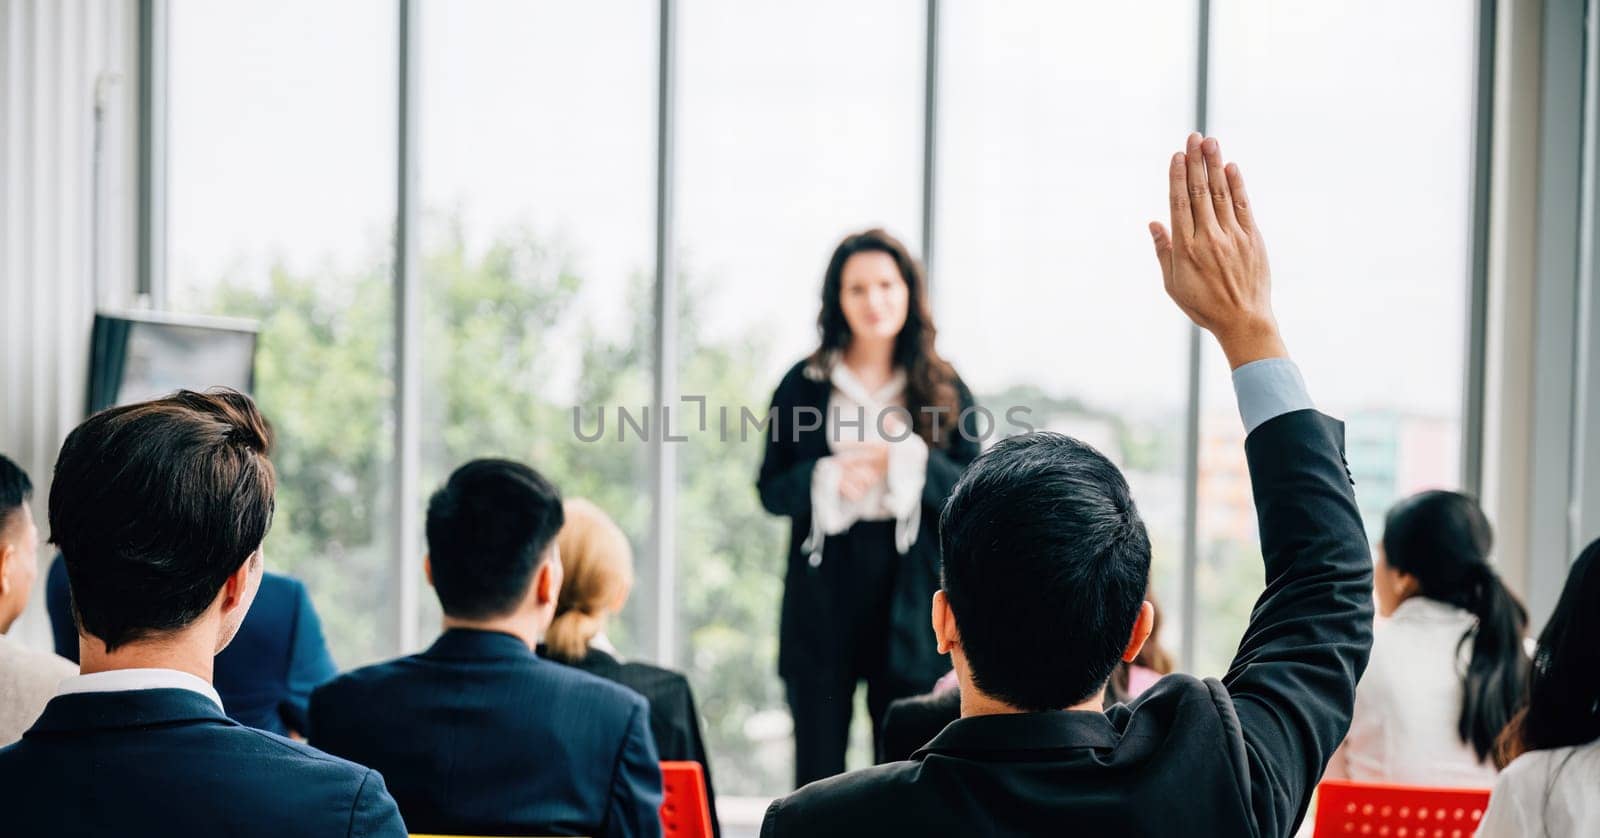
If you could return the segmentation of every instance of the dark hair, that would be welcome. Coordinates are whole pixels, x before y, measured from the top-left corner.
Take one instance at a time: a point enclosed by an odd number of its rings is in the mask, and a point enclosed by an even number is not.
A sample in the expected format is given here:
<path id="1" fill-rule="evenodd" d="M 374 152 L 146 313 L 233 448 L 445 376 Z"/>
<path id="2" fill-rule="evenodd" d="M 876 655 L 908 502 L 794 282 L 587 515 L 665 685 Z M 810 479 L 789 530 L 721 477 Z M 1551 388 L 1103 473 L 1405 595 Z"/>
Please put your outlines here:
<path id="1" fill-rule="evenodd" d="M 1559 600 L 1540 637 L 1524 705 L 1503 733 L 1496 756 L 1501 768 L 1526 751 L 1545 750 L 1586 744 L 1600 739 L 1600 538 L 1586 546 L 1573 564 Z"/>
<path id="2" fill-rule="evenodd" d="M 521 602 L 550 545 L 564 522 L 561 497 L 555 486 L 526 465 L 503 459 L 478 459 L 460 466 L 429 500 L 426 528 L 433 584 L 445 614 L 466 619 L 483 619 L 506 615 Z"/>
<path id="3" fill-rule="evenodd" d="M 0 454 L 0 533 L 3 533 L 9 524 L 12 513 L 18 511 L 31 497 L 33 488 L 30 478 L 20 466 L 8 457 Z"/>
<path id="4" fill-rule="evenodd" d="M 959 481 L 943 511 L 940 524 L 944 588 L 954 615 L 974 684 L 987 695 L 1028 712 L 1061 709 L 1083 701 L 1103 686 L 1123 653 L 1146 591 L 1151 553 L 1147 534 L 1121 472 L 1094 448 L 1062 434 L 1040 432 L 1004 439 L 975 460 Z"/>
<path id="5" fill-rule="evenodd" d="M 1528 664 L 1522 643 L 1528 620 L 1525 610 L 1488 563 L 1493 531 L 1475 499 L 1456 492 L 1427 491 L 1398 502 L 1387 514 L 1382 542 L 1388 566 L 1417 578 L 1420 595 L 1465 609 L 1477 617 L 1476 624 L 1463 635 L 1459 644 L 1471 644 L 1471 658 L 1463 678 L 1463 702 L 1457 724 L 1460 740 L 1472 746 L 1481 762 L 1493 754 L 1495 740 L 1521 699 L 1527 678 Z"/>
<path id="6" fill-rule="evenodd" d="M 227 579 L 260 548 L 274 516 L 275 475 L 268 457 L 270 436 L 252 400 L 234 390 L 218 389 L 205 393 L 183 390 L 164 398 L 105 410 L 90 417 L 68 435 L 57 461 L 49 498 L 50 539 L 64 556 L 78 628 L 104 642 L 108 651 L 141 638 L 187 626 L 209 608 Z"/>
<path id="7" fill-rule="evenodd" d="M 820 345 L 810 358 L 812 364 L 823 365 L 830 353 L 848 346 L 851 335 L 841 302 L 843 267 L 852 255 L 868 252 L 881 252 L 891 257 L 908 288 L 906 321 L 896 339 L 893 356 L 894 363 L 906 371 L 906 407 L 912 418 L 912 427 L 925 441 L 937 447 L 948 447 L 961 410 L 954 368 L 937 353 L 935 346 L 936 332 L 921 266 L 900 241 L 880 228 L 846 236 L 835 249 L 825 272 L 818 323 Z"/>

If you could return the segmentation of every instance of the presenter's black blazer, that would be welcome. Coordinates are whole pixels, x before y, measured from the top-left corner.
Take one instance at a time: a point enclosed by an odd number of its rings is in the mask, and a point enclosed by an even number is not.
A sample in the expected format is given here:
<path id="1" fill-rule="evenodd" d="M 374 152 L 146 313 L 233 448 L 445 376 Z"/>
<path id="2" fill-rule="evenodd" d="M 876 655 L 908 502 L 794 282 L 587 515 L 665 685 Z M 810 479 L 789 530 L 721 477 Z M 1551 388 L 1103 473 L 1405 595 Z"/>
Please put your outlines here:
<path id="1" fill-rule="evenodd" d="M 762 836 L 988 835 L 1083 835 L 1288 836 L 1294 834 L 1325 764 L 1348 730 L 1357 680 L 1365 669 L 1372 639 L 1372 560 L 1343 454 L 1343 425 L 1306 409 L 1272 418 L 1247 437 L 1246 448 L 1265 564 L 1265 586 L 1233 663 L 1222 680 L 1170 674 L 1129 705 L 1117 705 L 1105 712 L 1053 712 L 964 718 L 951 723 L 908 761 L 891 763 L 810 784 L 769 807 Z"/>
<path id="2" fill-rule="evenodd" d="M 850 658 L 840 653 L 850 640 L 841 636 L 831 615 L 830 595 L 817 568 L 812 567 L 801 549 L 811 530 L 811 482 L 817 460 L 831 454 L 825 424 L 811 430 L 815 417 L 825 417 L 833 386 L 828 379 L 817 380 L 806 374 L 807 360 L 790 368 L 773 395 L 765 453 L 759 472 L 757 488 L 764 508 L 771 514 L 790 517 L 791 529 L 780 623 L 779 672 L 782 677 L 838 677 L 835 671 Z M 919 534 L 906 555 L 902 556 L 894 578 L 887 649 L 882 650 L 888 676 L 928 688 L 949 669 L 949 661 L 937 653 L 930 628 L 931 597 L 938 588 L 940 571 L 937 526 L 942 507 L 966 466 L 978 455 L 981 434 L 1004 430 L 982 427 L 973 396 L 963 383 L 956 380 L 961 417 L 960 429 L 945 431 L 938 446 L 930 445 L 923 494 Z M 827 543 L 850 536 L 849 532 L 826 538 L 822 561 L 828 558 Z"/>
<path id="3" fill-rule="evenodd" d="M 521 639 L 505 633 L 449 629 L 424 653 L 351 671 L 314 691 L 311 703 L 311 745 L 382 771 L 411 832 L 480 835 L 660 836 L 661 775 L 645 698 L 623 686 L 537 656 Z"/>
<path id="4" fill-rule="evenodd" d="M 22 740 L 0 751 L 0 833 L 11 838 L 42 836 L 232 836 L 236 838 L 281 838 L 285 836 L 332 836 L 402 838 L 408 833 L 379 773 L 285 738 L 245 726 L 227 718 L 209 698 L 183 688 L 73 694 L 55 697 Z"/>

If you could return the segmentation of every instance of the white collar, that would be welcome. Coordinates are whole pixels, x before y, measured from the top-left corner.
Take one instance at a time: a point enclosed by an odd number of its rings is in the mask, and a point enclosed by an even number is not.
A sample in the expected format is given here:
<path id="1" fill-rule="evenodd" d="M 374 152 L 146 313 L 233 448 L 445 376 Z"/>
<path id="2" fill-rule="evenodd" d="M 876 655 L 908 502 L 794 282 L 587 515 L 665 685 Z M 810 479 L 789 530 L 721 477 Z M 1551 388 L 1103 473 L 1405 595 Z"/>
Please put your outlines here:
<path id="1" fill-rule="evenodd" d="M 164 668 L 130 668 L 73 676 L 63 679 L 58 686 L 56 695 L 129 691 L 167 688 L 188 690 L 207 697 L 221 710 L 223 706 L 220 696 L 210 683 L 190 673 Z"/>
<path id="2" fill-rule="evenodd" d="M 830 376 L 831 383 L 842 392 L 857 403 L 866 406 L 885 404 L 904 390 L 906 383 L 906 377 L 904 369 L 896 369 L 889 378 L 877 391 L 869 392 L 866 387 L 847 365 L 841 361 L 834 364 Z"/>

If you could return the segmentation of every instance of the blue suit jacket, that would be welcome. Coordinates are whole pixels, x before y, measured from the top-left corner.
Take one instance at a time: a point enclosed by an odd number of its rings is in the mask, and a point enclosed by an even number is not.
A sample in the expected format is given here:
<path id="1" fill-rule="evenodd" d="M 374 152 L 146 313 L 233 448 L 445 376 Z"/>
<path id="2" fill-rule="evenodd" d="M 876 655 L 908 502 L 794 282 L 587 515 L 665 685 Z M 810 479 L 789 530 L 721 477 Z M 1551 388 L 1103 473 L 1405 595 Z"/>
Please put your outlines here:
<path id="1" fill-rule="evenodd" d="M 310 742 L 317 747 L 376 769 L 384 775 L 412 832 L 468 834 L 576 834 L 596 836 L 660 836 L 661 777 L 645 698 L 613 682 L 537 657 L 520 638 L 498 632 L 449 630 L 426 652 L 350 672 L 314 691 L 311 706 Z"/>
<path id="2" fill-rule="evenodd" d="M 404 838 L 407 830 L 378 772 L 327 755 L 305 745 L 241 725 L 225 717 L 209 698 L 184 689 L 147 690 L 74 694 L 55 697 L 21 741 L 0 750 L 0 789 L 4 789 L 3 833 L 14 838 L 69 835 L 231 836 L 238 838 L 297 836 L 380 836 Z"/>
<path id="3" fill-rule="evenodd" d="M 311 691 L 338 673 L 328 649 L 315 611 L 304 585 L 291 577 L 265 572 L 255 599 L 233 641 L 215 658 L 214 685 L 222 698 L 228 716 L 246 725 L 280 734 L 307 730 L 307 711 Z M 64 561 L 58 556 L 51 566 L 47 580 L 46 598 L 57 654 L 78 662 L 78 636 L 71 612 L 69 584 Z"/>

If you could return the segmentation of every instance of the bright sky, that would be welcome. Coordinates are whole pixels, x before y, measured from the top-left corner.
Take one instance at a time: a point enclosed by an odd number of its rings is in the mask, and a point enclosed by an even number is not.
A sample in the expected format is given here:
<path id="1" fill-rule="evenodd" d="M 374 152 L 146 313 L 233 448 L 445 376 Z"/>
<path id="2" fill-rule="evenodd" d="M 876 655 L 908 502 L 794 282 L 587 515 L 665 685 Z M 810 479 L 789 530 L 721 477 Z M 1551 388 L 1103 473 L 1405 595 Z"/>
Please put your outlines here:
<path id="1" fill-rule="evenodd" d="M 1195 3 L 1170 0 L 1089 4 L 961 1 L 944 2 L 934 291 L 944 352 L 979 391 L 1026 381 L 1128 411 L 1175 409 L 1183 400 L 1184 324 L 1162 296 L 1144 223 L 1165 216 L 1164 163 L 1193 121 Z M 1210 127 L 1246 172 L 1272 255 L 1281 322 L 1318 400 L 1338 410 L 1377 405 L 1453 417 L 1459 409 L 1467 253 L 1473 9 L 1456 1 L 1299 3 L 1215 0 Z M 690 282 L 713 289 L 700 328 L 714 337 L 763 334 L 778 368 L 809 349 L 817 290 L 828 253 L 842 233 L 882 223 L 920 249 L 923 3 L 918 0 L 779 2 L 687 0 L 680 5 L 676 192 L 678 260 Z M 172 4 L 171 261 L 179 309 L 188 289 L 228 271 L 253 279 L 272 253 L 297 266 L 365 266 L 383 255 L 394 199 L 395 3 L 384 0 L 256 3 L 177 0 Z M 625 282 L 654 263 L 656 3 L 526 3 L 459 0 L 423 4 L 421 173 L 427 210 L 458 213 L 474 243 L 521 224 L 565 245 L 586 282 L 584 309 L 605 328 L 621 328 Z M 1208 356 L 1207 405 L 1228 405 L 1226 366 Z"/>

